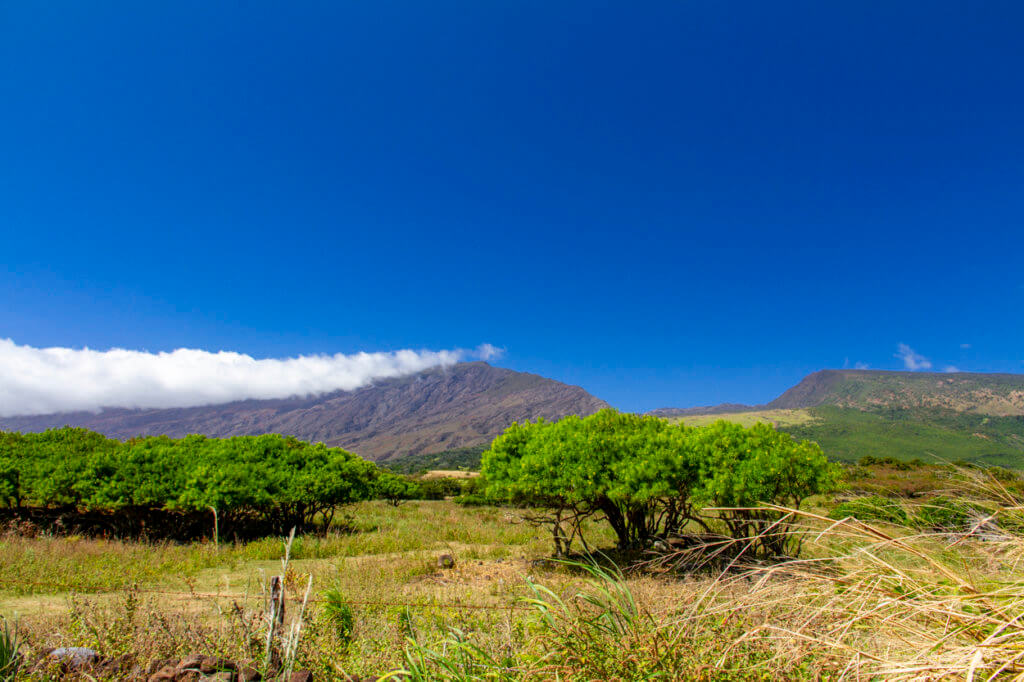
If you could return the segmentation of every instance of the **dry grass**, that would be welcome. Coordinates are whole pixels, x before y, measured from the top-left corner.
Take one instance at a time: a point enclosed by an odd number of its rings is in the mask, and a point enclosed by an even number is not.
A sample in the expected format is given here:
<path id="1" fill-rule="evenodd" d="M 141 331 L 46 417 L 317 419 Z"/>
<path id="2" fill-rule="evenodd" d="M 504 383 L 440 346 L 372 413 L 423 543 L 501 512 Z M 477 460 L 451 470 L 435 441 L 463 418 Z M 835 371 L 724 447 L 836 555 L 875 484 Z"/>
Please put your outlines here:
<path id="1" fill-rule="evenodd" d="M 1022 505 L 1017 493 L 978 473 L 964 472 L 960 493 L 987 507 L 1006 530 L 998 542 L 982 542 L 976 534 L 921 534 L 909 529 L 832 519 L 806 511 L 777 510 L 792 517 L 804 543 L 801 559 L 768 565 L 742 565 L 743 557 L 715 572 L 663 571 L 655 565 L 624 574 L 597 566 L 568 566 L 537 561 L 549 551 L 547 540 L 503 509 L 459 507 L 448 502 L 414 503 L 395 509 L 378 503 L 354 510 L 365 531 L 347 536 L 296 539 L 285 588 L 299 600 L 310 576 L 315 584 L 295 662 L 326 680 L 403 669 L 414 679 L 484 680 L 803 679 L 989 680 L 1023 678 L 1024 665 L 1024 538 L 1018 534 Z M 279 570 L 280 541 L 225 547 L 211 557 L 209 546 L 135 547 L 131 543 L 105 545 L 126 567 L 89 595 L 55 591 L 28 596 L 9 583 L 0 588 L 0 611 L 10 616 L 15 605 L 24 615 L 19 627 L 33 649 L 72 644 L 98 647 L 106 656 L 127 655 L 144 662 L 196 650 L 246 660 L 259 660 L 265 576 Z M 8 538 L 0 565 L 9 577 L 30 551 L 46 552 L 55 574 L 68 575 L 68 566 L 86 566 L 91 586 L 103 582 L 103 551 L 82 541 Z M 329 589 L 347 600 L 354 624 L 350 638 L 342 635 L 317 597 Z M 176 566 L 193 567 L 186 581 L 196 595 L 167 595 L 148 591 L 173 584 Z M 438 570 L 435 559 L 441 551 L 456 556 L 455 569 Z M 125 589 L 122 573 L 144 577 L 140 590 Z M 30 599 L 39 599 L 38 610 L 24 609 Z"/>

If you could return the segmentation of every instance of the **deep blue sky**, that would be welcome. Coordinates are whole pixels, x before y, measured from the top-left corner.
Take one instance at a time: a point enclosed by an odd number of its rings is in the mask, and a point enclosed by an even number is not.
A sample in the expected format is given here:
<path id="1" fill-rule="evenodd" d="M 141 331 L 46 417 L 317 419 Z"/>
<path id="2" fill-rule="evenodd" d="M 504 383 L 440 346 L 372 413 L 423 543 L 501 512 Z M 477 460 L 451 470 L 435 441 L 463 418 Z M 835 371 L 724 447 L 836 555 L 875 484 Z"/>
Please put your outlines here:
<path id="1" fill-rule="evenodd" d="M 471 347 L 486 341 L 508 349 L 498 364 L 576 383 L 625 410 L 770 399 L 813 369 L 859 364 L 895 369 L 897 344 L 907 343 L 934 364 L 976 371 L 1024 371 L 1024 5 L 1018 2 L 664 2 L 179 2 L 2 3 L 0 10 L 0 337 L 35 346 L 230 349 L 261 357 L 374 350 Z"/>

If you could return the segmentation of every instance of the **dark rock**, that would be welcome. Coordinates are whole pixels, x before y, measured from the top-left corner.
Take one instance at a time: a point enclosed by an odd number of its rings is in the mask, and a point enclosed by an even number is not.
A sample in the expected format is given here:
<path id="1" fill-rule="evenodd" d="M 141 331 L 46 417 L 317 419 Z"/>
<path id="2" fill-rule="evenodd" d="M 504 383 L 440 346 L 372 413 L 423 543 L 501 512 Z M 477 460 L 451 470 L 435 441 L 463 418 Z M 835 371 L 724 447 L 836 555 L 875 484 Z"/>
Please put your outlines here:
<path id="1" fill-rule="evenodd" d="M 443 554 L 438 557 L 437 563 L 439 568 L 446 569 L 452 569 L 455 565 L 455 560 L 451 554 Z"/>
<path id="2" fill-rule="evenodd" d="M 312 672 L 305 670 L 293 672 L 290 676 L 289 682 L 313 682 L 313 677 Z"/>

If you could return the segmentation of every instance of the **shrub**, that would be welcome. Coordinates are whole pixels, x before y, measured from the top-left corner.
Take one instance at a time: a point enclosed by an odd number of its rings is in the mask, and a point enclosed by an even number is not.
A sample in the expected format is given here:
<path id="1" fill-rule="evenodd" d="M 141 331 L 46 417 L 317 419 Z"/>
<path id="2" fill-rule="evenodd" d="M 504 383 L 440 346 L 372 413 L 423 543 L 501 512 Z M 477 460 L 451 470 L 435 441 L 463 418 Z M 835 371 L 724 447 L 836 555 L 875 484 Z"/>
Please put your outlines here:
<path id="1" fill-rule="evenodd" d="M 965 500 L 958 500 L 943 496 L 938 496 L 928 500 L 920 506 L 913 521 L 915 526 L 922 529 L 948 533 L 964 532 L 970 530 L 976 522 L 986 516 L 987 512 L 977 505 Z"/>
<path id="2" fill-rule="evenodd" d="M 904 508 L 898 501 L 877 495 L 873 495 L 842 502 L 830 511 L 829 517 L 837 520 L 849 517 L 855 518 L 861 521 L 877 521 L 906 526 L 909 522 L 910 518 Z"/>
<path id="3" fill-rule="evenodd" d="M 336 589 L 326 590 L 323 596 L 325 601 L 324 610 L 325 617 L 332 627 L 341 646 L 347 648 L 351 643 L 354 635 L 355 625 L 354 616 L 350 607 L 345 601 L 341 592 Z"/>

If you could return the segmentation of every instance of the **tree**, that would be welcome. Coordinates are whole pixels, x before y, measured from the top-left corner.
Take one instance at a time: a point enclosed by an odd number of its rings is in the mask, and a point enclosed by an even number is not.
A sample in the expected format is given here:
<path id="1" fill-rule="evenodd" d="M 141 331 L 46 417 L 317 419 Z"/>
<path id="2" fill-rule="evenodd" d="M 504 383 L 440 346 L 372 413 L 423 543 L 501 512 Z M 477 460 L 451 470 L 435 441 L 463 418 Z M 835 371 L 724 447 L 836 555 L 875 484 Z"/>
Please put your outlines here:
<path id="1" fill-rule="evenodd" d="M 722 421 L 708 427 L 691 428 L 653 417 L 622 413 L 608 409 L 585 418 L 571 416 L 554 423 L 541 420 L 511 425 L 483 455 L 482 469 L 491 496 L 539 510 L 529 518 L 551 528 L 556 554 L 566 554 L 577 537 L 582 540 L 581 520 L 596 515 L 610 524 L 622 549 L 643 548 L 655 538 L 682 532 L 691 521 L 709 531 L 716 520 L 724 524 L 735 538 L 751 539 L 781 514 L 753 508 L 771 504 L 798 507 L 807 496 L 834 488 L 838 474 L 814 443 L 798 442 L 762 423 L 749 429 Z M 777 552 L 782 545 L 771 539 L 758 539 L 758 552 Z M 710 516 L 702 512 L 702 507 L 730 507 L 734 509 Z"/>
<path id="2" fill-rule="evenodd" d="M 420 486 L 405 476 L 385 471 L 381 471 L 374 484 L 374 498 L 386 500 L 390 504 L 396 507 L 405 501 L 417 498 L 420 494 Z"/>

